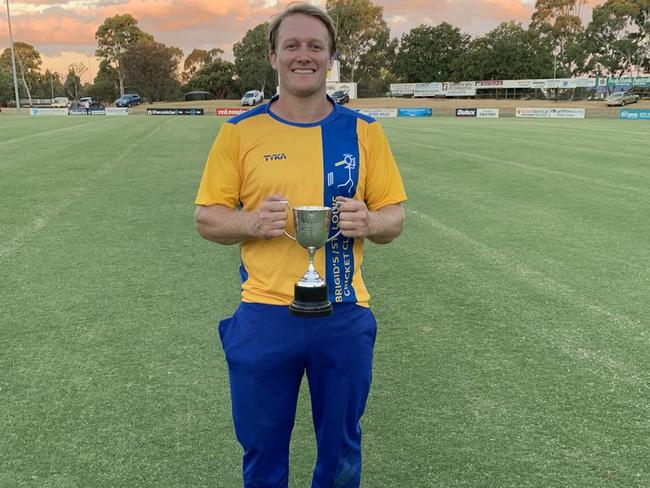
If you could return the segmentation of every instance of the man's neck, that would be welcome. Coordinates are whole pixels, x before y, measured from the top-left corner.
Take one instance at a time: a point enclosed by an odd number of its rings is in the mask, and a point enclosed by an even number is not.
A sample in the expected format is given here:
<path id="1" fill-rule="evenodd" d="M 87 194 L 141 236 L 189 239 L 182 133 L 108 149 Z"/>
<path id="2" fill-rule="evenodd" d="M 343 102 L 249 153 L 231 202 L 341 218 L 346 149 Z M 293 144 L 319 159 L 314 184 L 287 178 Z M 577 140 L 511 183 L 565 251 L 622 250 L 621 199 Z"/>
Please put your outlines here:
<path id="1" fill-rule="evenodd" d="M 319 92 L 309 97 L 299 97 L 281 91 L 280 98 L 269 107 L 271 111 L 280 117 L 291 122 L 300 123 L 313 123 L 318 122 L 326 118 L 333 111 L 333 106 L 324 93 Z"/>

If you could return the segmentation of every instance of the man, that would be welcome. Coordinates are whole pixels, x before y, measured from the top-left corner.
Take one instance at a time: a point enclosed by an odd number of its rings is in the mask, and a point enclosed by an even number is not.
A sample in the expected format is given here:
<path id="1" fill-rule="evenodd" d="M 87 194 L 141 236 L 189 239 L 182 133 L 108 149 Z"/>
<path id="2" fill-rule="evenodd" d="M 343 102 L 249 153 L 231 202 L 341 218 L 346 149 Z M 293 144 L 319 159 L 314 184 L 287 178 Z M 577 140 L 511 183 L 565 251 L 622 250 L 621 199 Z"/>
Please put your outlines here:
<path id="1" fill-rule="evenodd" d="M 378 243 L 388 243 L 401 233 L 404 214 L 400 204 L 406 197 L 397 167 L 381 127 L 374 120 L 333 103 L 326 94 L 326 75 L 332 64 L 336 40 L 332 20 L 316 6 L 295 3 L 274 19 L 269 28 L 269 59 L 279 76 L 280 94 L 267 103 L 224 123 L 210 152 L 196 200 L 197 229 L 204 238 L 223 244 L 240 244 L 241 257 L 242 301 L 233 316 L 220 322 L 219 331 L 229 369 L 233 417 L 236 435 L 244 450 L 243 473 L 245 488 L 286 488 L 288 484 L 288 455 L 299 387 L 304 373 L 308 378 L 318 453 L 311 488 L 359 487 L 361 474 L 361 432 L 359 423 L 369 393 L 376 324 L 368 305 L 369 296 L 361 275 L 364 237 Z M 282 234 L 288 219 L 286 201 L 292 206 L 321 205 L 338 208 L 331 235 L 341 229 L 341 235 L 316 253 L 316 265 L 322 277 L 326 277 L 334 312 L 328 317 L 297 317 L 289 313 L 295 284 L 307 268 L 307 251 Z"/>

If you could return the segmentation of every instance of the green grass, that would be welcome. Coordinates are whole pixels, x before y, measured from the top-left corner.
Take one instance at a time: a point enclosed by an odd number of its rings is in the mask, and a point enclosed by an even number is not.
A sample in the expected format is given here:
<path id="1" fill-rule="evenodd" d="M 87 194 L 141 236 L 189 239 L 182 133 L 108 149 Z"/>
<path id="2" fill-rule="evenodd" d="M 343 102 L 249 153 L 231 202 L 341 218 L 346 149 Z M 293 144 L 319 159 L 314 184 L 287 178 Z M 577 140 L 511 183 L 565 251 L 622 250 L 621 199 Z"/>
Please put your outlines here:
<path id="1" fill-rule="evenodd" d="M 649 334 L 650 258 L 648 124 L 609 120 L 552 121 L 459 119 L 382 120 L 400 165 L 409 196 L 405 232 L 393 245 L 367 245 L 365 272 L 379 324 L 373 387 L 364 422 L 364 487 L 650 487 L 650 395 Z M 45 118 L 2 117 L 0 124 L 0 487 L 240 487 L 240 453 L 232 428 L 226 368 L 215 331 L 218 318 L 231 313 L 238 301 L 238 250 L 201 241 L 194 229 L 192 203 L 207 152 L 220 122 L 216 117 Z M 292 488 L 308 487 L 315 454 L 308 399 L 303 387 L 292 445 Z"/>

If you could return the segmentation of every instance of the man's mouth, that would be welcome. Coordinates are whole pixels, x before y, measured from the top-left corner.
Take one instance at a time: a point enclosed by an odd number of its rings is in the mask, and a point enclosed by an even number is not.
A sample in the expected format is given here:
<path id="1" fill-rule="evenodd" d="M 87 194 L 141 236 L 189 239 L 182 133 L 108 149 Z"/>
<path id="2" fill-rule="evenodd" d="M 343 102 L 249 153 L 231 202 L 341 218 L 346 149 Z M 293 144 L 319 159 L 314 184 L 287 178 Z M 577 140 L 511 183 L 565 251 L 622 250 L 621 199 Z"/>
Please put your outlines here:
<path id="1" fill-rule="evenodd" d="M 314 74 L 316 70 L 312 69 L 300 68 L 295 68 L 297 69 L 293 69 L 292 72 L 298 74 Z"/>

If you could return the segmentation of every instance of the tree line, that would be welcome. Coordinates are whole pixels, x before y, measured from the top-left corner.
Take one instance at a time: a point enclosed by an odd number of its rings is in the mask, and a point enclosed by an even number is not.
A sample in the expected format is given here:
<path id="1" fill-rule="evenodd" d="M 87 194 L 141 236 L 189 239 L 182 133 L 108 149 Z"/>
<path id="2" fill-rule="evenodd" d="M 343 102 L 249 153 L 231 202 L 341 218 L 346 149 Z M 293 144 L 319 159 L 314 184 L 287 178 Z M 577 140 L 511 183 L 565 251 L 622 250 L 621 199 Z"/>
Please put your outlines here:
<path id="1" fill-rule="evenodd" d="M 339 39 L 338 56 L 342 81 L 358 82 L 358 96 L 375 96 L 387 93 L 389 83 L 566 77 L 587 75 L 614 76 L 650 71 L 650 0 L 608 0 L 593 10 L 592 19 L 585 25 L 580 14 L 587 0 L 537 0 L 528 28 L 515 21 L 504 22 L 486 34 L 474 38 L 448 23 L 417 26 L 399 38 L 392 38 L 381 7 L 373 4 L 371 0 L 327 0 L 326 8 L 336 25 Z M 262 23 L 247 31 L 241 40 L 233 46 L 234 62 L 224 60 L 220 49 L 207 50 L 194 49 L 186 57 L 181 49 L 164 45 L 140 28 L 136 19 L 128 13 L 106 19 L 96 32 L 97 49 L 95 54 L 101 60 L 93 83 L 80 83 L 88 68 L 82 63 L 72 63 L 64 75 L 49 70 L 41 71 L 42 60 L 39 52 L 27 42 L 15 42 L 15 49 L 21 98 L 38 98 L 91 96 L 97 100 L 109 102 L 126 92 L 137 92 L 148 101 L 177 100 L 190 90 L 210 91 L 216 98 L 238 98 L 244 90 L 259 89 L 268 94 L 276 91 L 277 80 L 267 57 L 266 31 L 268 24 Z M 10 51 L 8 47 L 0 55 L 0 103 L 14 98 Z"/>

